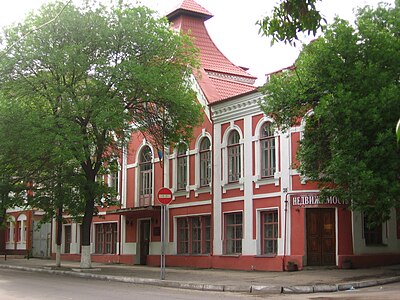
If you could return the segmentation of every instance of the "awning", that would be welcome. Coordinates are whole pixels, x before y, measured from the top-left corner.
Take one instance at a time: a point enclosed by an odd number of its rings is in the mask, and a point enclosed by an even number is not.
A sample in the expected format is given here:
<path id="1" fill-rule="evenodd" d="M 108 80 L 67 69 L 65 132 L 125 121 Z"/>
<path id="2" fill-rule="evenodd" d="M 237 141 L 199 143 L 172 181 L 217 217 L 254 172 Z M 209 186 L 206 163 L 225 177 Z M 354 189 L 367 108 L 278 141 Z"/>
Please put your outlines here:
<path id="1" fill-rule="evenodd" d="M 156 212 L 161 211 L 161 206 L 147 206 L 145 207 L 138 207 L 124 208 L 113 210 L 107 211 L 106 214 L 109 215 L 113 214 L 126 215 L 143 212 L 149 212 L 153 211 Z"/>

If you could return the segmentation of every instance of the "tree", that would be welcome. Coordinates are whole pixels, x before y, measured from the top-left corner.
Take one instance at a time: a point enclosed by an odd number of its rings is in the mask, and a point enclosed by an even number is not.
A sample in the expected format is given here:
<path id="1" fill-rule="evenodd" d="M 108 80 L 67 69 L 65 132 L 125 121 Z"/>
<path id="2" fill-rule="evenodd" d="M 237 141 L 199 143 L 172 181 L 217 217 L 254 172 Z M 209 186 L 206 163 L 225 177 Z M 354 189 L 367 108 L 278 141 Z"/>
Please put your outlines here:
<path id="1" fill-rule="evenodd" d="M 77 194 L 73 192 L 73 180 L 78 174 L 74 170 L 76 164 L 73 157 L 68 157 L 68 152 L 60 151 L 59 144 L 57 140 L 58 136 L 53 129 L 55 125 L 51 115 L 47 115 L 40 102 L 24 101 L 17 101 L 13 99 L 2 97 L 0 101 L 0 146 L 2 150 L 0 156 L 0 168 L 2 176 L 0 186 L 2 212 L 5 213 L 8 208 L 19 207 L 26 209 L 40 209 L 45 213 L 41 220 L 42 224 L 48 222 L 55 218 L 57 222 L 56 239 L 56 264 L 60 267 L 61 233 L 63 219 L 61 213 L 65 203 L 69 203 L 69 207 L 73 208 L 75 212 L 80 213 L 81 201 Z"/>
<path id="2" fill-rule="evenodd" d="M 299 40 L 298 33 L 305 32 L 311 33 L 315 36 L 318 29 L 323 29 L 323 24 L 327 22 L 321 15 L 319 11 L 316 8 L 316 3 L 322 0 L 281 0 L 279 5 L 275 6 L 272 12 L 272 16 L 267 16 L 263 19 L 258 21 L 257 23 L 260 27 L 259 31 L 265 35 L 272 37 L 272 44 L 277 41 L 283 41 L 290 44 L 295 44 L 295 40 Z"/>
<path id="3" fill-rule="evenodd" d="M 43 186 L 54 187 L 53 192 L 69 177 L 64 175 L 71 171 L 75 175 L 66 181 L 78 195 L 73 202 L 66 196 L 62 206 L 71 214 L 82 219 L 82 243 L 81 268 L 91 267 L 90 252 L 90 228 L 97 205 L 112 205 L 111 197 L 105 197 L 105 186 L 96 180 L 96 176 L 106 171 L 108 163 L 119 158 L 121 149 L 128 141 L 132 131 L 142 131 L 160 150 L 166 145 L 190 138 L 194 127 L 200 122 L 200 107 L 192 90 L 189 79 L 198 63 L 195 58 L 197 53 L 188 37 L 171 31 L 166 19 L 156 19 L 151 11 L 144 7 L 134 7 L 119 0 L 109 8 L 93 1 L 86 1 L 84 6 L 65 5 L 60 2 L 43 6 L 37 13 L 31 13 L 23 23 L 7 28 L 2 37 L 4 45 L 0 53 L 0 91 L 10 103 L 21 103 L 31 107 L 46 120 L 46 133 L 30 128 L 31 138 L 41 140 L 44 134 L 52 140 L 51 145 L 44 143 L 39 149 L 49 149 L 50 162 L 59 164 L 60 181 L 41 180 L 42 174 L 51 174 L 47 168 L 37 177 Z M 39 206 L 49 197 L 42 197 Z M 66 169 L 64 161 L 69 161 Z"/>
<path id="4" fill-rule="evenodd" d="M 298 125 L 299 119 L 307 114 L 304 136 L 300 143 L 298 155 L 300 172 L 311 180 L 318 181 L 323 196 L 332 195 L 351 201 L 351 208 L 366 213 L 372 225 L 388 219 L 392 207 L 399 206 L 400 184 L 400 150 L 396 142 L 395 125 L 400 114 L 400 88 L 399 84 L 400 64 L 400 45 L 399 41 L 400 23 L 400 10 L 386 5 L 381 5 L 375 10 L 367 7 L 358 11 L 356 28 L 351 27 L 346 21 L 338 19 L 327 30 L 324 36 L 306 46 L 299 56 L 292 70 L 280 73 L 262 88 L 265 95 L 262 105 L 265 112 L 273 116 L 282 129 L 287 129 L 294 125 Z"/>

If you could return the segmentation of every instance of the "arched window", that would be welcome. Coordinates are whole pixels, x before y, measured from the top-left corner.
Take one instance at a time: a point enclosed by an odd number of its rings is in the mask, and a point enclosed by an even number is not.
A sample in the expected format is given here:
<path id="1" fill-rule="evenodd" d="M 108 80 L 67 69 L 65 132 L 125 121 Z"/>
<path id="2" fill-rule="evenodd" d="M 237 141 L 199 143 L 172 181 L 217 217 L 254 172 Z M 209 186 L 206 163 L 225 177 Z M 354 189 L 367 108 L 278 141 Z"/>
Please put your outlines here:
<path id="1" fill-rule="evenodd" d="M 140 155 L 139 164 L 139 168 L 140 172 L 139 177 L 139 206 L 147 206 L 151 205 L 152 193 L 153 188 L 152 169 L 152 154 L 151 149 L 146 145 L 141 151 Z"/>
<path id="2" fill-rule="evenodd" d="M 181 143 L 178 147 L 177 156 L 177 190 L 185 190 L 187 185 L 187 147 L 185 144 Z"/>
<path id="3" fill-rule="evenodd" d="M 265 122 L 261 128 L 260 136 L 261 168 L 261 177 L 269 177 L 274 176 L 276 169 L 275 141 L 274 132 L 274 128 L 270 122 Z"/>
<path id="4" fill-rule="evenodd" d="M 27 219 L 27 218 L 25 214 L 22 214 L 18 216 L 17 221 L 17 234 L 16 241 L 20 243 L 25 243 L 26 241 L 26 233 L 27 227 L 26 229 L 27 223 L 26 225 Z"/>
<path id="5" fill-rule="evenodd" d="M 240 137 L 239 133 L 235 130 L 234 130 L 229 134 L 228 141 L 228 182 L 230 183 L 239 181 L 239 180 L 241 173 L 241 158 L 240 141 Z"/>
<path id="6" fill-rule="evenodd" d="M 209 185 L 211 181 L 211 144 L 209 138 L 205 137 L 201 140 L 199 152 L 200 154 L 200 186 L 202 187 L 209 186 Z"/>

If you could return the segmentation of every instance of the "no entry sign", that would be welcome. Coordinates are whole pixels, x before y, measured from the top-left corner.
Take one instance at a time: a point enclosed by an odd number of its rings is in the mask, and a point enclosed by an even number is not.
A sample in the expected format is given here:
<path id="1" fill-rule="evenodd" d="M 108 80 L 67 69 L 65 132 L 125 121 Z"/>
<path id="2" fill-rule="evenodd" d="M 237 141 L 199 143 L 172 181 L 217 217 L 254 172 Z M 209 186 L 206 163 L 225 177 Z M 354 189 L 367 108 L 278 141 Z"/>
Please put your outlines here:
<path id="1" fill-rule="evenodd" d="M 160 203 L 166 205 L 170 204 L 172 200 L 172 193 L 170 189 L 168 188 L 163 187 L 158 191 L 157 196 Z"/>

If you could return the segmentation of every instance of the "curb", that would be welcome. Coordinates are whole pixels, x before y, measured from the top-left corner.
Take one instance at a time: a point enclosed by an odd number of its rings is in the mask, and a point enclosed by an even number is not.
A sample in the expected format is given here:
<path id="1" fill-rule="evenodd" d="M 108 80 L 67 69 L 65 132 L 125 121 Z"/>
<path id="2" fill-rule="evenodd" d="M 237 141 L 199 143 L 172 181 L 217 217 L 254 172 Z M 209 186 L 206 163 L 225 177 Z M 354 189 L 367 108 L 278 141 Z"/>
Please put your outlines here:
<path id="1" fill-rule="evenodd" d="M 172 288 L 198 290 L 202 291 L 225 292 L 247 293 L 260 294 L 305 294 L 327 292 L 333 292 L 357 289 L 361 288 L 400 282 L 400 276 L 395 276 L 384 278 L 334 284 L 308 285 L 297 286 L 247 285 L 227 285 L 192 282 L 184 282 L 156 279 L 132 277 L 123 276 L 107 275 L 87 273 L 82 270 L 76 271 L 53 270 L 49 268 L 17 266 L 0 264 L 0 268 L 24 271 L 39 272 L 51 274 L 66 275 L 76 277 L 130 283 L 137 284 L 158 286 Z"/>

